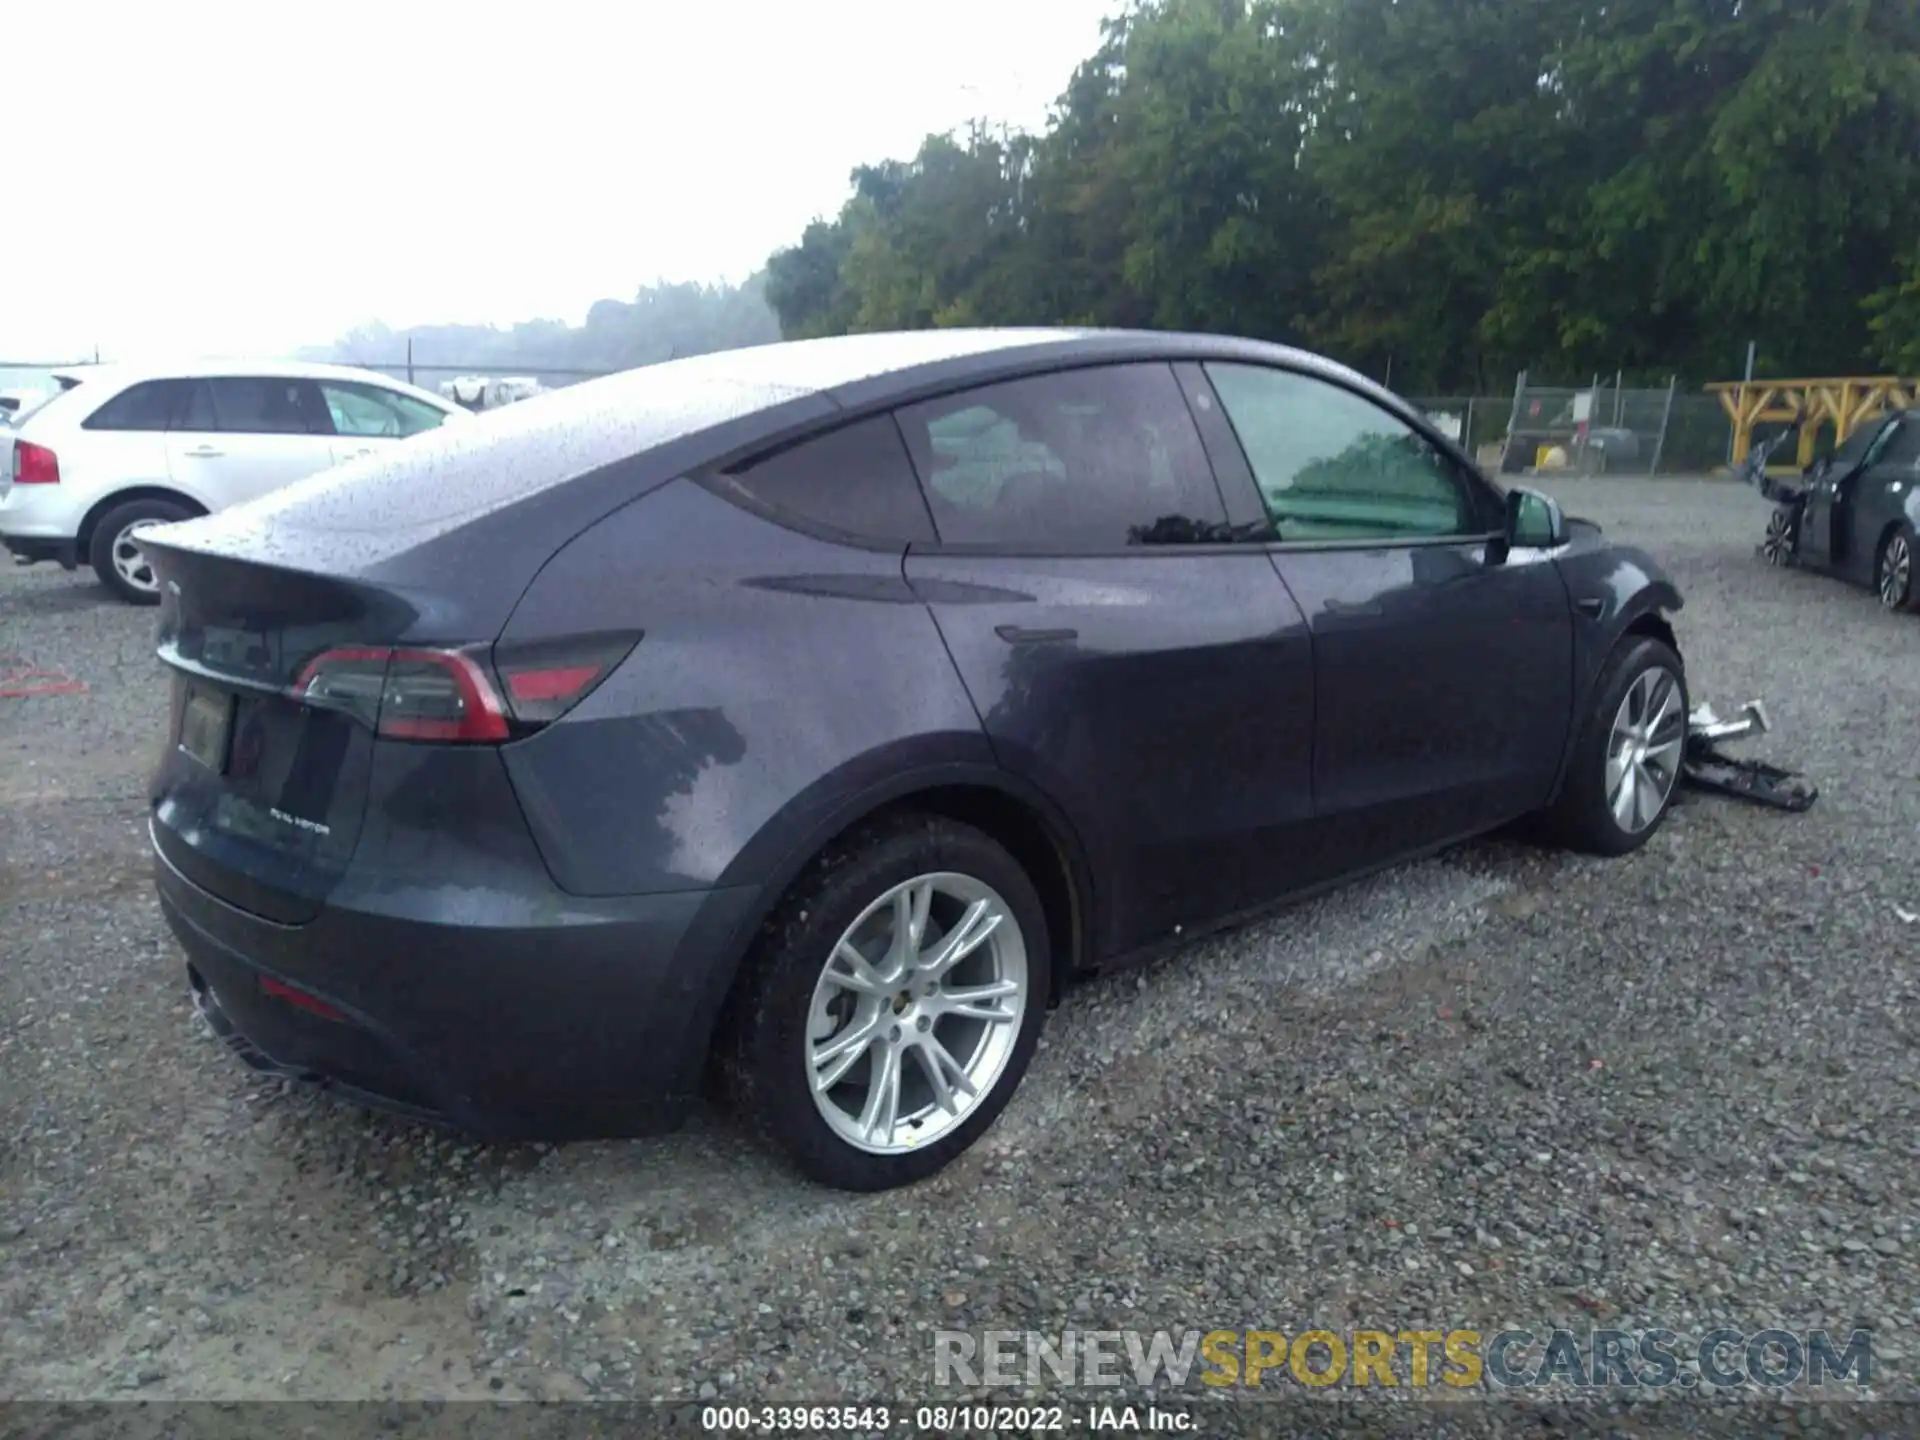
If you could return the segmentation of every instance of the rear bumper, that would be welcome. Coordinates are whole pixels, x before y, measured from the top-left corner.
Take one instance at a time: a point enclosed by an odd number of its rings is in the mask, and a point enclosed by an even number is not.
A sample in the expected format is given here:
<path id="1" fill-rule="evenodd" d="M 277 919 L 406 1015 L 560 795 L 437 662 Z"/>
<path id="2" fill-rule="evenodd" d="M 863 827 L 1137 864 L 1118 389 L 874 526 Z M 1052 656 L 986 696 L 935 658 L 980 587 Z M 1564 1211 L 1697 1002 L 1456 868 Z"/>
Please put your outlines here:
<path id="1" fill-rule="evenodd" d="M 752 890 L 714 890 L 584 902 L 561 896 L 536 919 L 517 906 L 510 923 L 455 895 L 412 915 L 336 898 L 309 924 L 280 925 L 232 907 L 184 877 L 155 846 L 155 876 L 163 912 L 185 951 L 197 1002 L 217 1034 L 255 1068 L 324 1084 L 356 1102 L 502 1139 L 574 1140 L 636 1136 L 670 1130 L 683 1121 L 700 1088 L 708 1041 L 758 894 Z M 262 978 L 294 987 L 343 1018 L 328 1018 L 264 992 Z"/>
<path id="2" fill-rule="evenodd" d="M 78 564 L 78 543 L 72 538 L 56 538 L 0 534 L 0 543 L 21 563 L 31 564 L 46 561 L 54 561 L 67 570 L 75 570 Z"/>

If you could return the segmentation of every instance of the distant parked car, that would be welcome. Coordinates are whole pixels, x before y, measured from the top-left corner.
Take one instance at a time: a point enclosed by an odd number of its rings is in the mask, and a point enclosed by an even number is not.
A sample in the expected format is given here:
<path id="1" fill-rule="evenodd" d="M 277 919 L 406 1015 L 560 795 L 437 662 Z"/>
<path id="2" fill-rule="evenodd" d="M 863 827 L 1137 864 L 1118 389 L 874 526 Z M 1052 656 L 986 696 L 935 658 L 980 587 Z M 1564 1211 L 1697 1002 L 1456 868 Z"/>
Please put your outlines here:
<path id="1" fill-rule="evenodd" d="M 70 570 L 89 563 L 109 590 L 133 604 L 157 603 L 157 583 L 135 540 L 142 528 L 218 511 L 443 424 L 452 415 L 469 421 L 468 413 L 438 396 L 369 371 L 324 365 L 276 362 L 201 364 L 169 367 L 87 366 L 55 373 L 56 394 L 0 431 L 0 540 L 20 563 L 55 561 Z"/>
<path id="2" fill-rule="evenodd" d="M 751 347 L 593 380 L 225 514 L 156 530 L 144 542 L 163 586 L 157 638 L 176 690 L 150 797 L 157 886 L 208 1025 L 257 1068 L 327 1082 L 352 1099 L 500 1133 L 559 1139 L 644 1133 L 681 1120 L 713 1062 L 744 1117 L 820 1182 L 871 1191 L 930 1176 L 982 1135 L 1028 1068 L 1059 976 L 1139 958 L 1294 897 L 1532 814 L 1574 847 L 1621 856 L 1656 834 L 1678 783 L 1689 704 L 1670 614 L 1682 599 L 1654 561 L 1527 490 L 1501 491 L 1420 414 L 1352 372 L 1296 350 L 1202 335 L 936 330 Z"/>
<path id="3" fill-rule="evenodd" d="M 516 376 L 497 378 L 482 376 L 462 376 L 441 383 L 438 389 L 441 396 L 475 412 L 495 409 L 546 393 L 545 388 L 536 377 Z"/>
<path id="4" fill-rule="evenodd" d="M 1883 607 L 1892 611 L 1920 611 L 1920 407 L 1877 416 L 1861 423 L 1844 442 L 1821 455 L 1793 483 L 1772 482 L 1761 489 L 1777 502 L 1761 550 L 1771 564 L 1814 570 L 1875 591 Z M 1754 479 L 1766 455 L 1754 457 Z"/>

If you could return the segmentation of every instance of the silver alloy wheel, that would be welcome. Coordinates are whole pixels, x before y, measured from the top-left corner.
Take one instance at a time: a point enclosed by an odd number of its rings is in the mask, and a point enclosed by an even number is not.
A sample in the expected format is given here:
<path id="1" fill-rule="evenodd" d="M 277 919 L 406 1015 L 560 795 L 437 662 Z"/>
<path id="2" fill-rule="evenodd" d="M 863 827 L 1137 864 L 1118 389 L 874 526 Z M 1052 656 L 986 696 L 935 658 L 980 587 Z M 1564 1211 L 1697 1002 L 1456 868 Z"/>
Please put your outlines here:
<path id="1" fill-rule="evenodd" d="M 1792 544 L 1791 528 L 1789 518 L 1784 510 L 1776 510 L 1770 517 L 1762 547 L 1762 552 L 1769 565 L 1783 566 L 1791 554 Z"/>
<path id="2" fill-rule="evenodd" d="M 861 1151 L 882 1156 L 914 1151 L 950 1132 L 995 1088 L 1010 1059 L 1030 1002 L 1025 939 L 1009 904 L 991 885 L 961 873 L 935 872 L 901 882 L 872 903 L 838 940 L 814 989 L 807 1038 L 807 1069 L 816 1107 L 838 1137 Z"/>
<path id="3" fill-rule="evenodd" d="M 1882 553 L 1879 583 L 1879 596 L 1884 607 L 1891 610 L 1898 609 L 1906 602 L 1911 579 L 1913 558 L 1911 549 L 1904 534 L 1896 532 L 1889 539 Z"/>
<path id="4" fill-rule="evenodd" d="M 1673 790 L 1683 759 L 1687 720 L 1678 677 L 1664 667 L 1654 666 L 1638 674 L 1623 698 L 1612 727 L 1606 761 L 1606 797 L 1615 820 L 1625 832 L 1636 835 L 1658 820 Z"/>
<path id="5" fill-rule="evenodd" d="M 112 562 L 116 572 L 125 583 L 135 590 L 150 593 L 157 589 L 157 581 L 150 564 L 138 547 L 135 537 L 142 531 L 166 522 L 153 519 L 143 519 L 128 523 L 114 538 L 111 549 Z"/>

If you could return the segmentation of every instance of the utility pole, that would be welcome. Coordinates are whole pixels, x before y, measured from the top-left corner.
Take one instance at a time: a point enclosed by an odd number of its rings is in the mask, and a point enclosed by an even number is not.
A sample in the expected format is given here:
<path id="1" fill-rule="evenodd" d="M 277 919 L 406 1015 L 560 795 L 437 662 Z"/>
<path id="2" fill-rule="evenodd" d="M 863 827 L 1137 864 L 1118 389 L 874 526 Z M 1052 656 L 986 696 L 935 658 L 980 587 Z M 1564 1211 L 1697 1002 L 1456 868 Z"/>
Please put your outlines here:
<path id="1" fill-rule="evenodd" d="M 1744 413 L 1746 398 L 1746 387 L 1750 386 L 1753 380 L 1756 363 L 1757 341 L 1750 340 L 1747 347 L 1742 387 L 1737 397 L 1737 408 Z M 1727 454 L 1727 462 L 1730 466 L 1734 463 L 1735 433 L 1730 431 Z"/>
<path id="2" fill-rule="evenodd" d="M 1503 444 L 1498 473 L 1504 473 L 1514 440 L 1514 432 L 1519 422 L 1528 373 L 1524 368 L 1516 373 L 1512 405 L 1510 411 L 1509 425 Z"/>
<path id="3" fill-rule="evenodd" d="M 1668 430 L 1677 386 L 1677 376 L 1671 374 L 1660 428 L 1648 474 L 1653 477 L 1658 474 Z"/>

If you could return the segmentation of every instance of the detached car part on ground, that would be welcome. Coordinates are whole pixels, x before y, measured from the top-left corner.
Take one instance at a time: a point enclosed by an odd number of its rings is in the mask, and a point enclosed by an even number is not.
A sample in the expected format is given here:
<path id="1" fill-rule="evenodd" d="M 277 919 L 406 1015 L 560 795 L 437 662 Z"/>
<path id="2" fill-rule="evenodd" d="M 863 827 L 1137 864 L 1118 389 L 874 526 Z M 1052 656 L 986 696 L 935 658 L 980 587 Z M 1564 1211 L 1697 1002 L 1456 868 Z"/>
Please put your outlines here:
<path id="1" fill-rule="evenodd" d="M 1796 772 L 1763 762 L 1725 755 L 1721 746 L 1769 732 L 1772 727 L 1763 703 L 1751 700 L 1734 720 L 1721 720 L 1709 705 L 1702 705 L 1690 717 L 1683 779 L 1696 788 L 1716 792 L 1730 797 L 1793 812 L 1808 810 L 1817 798 L 1817 789 Z"/>
<path id="2" fill-rule="evenodd" d="M 1766 461 L 1799 429 L 1798 423 L 1753 448 L 1737 475 L 1776 505 L 1759 551 L 1771 564 L 1809 569 L 1872 589 L 1888 611 L 1920 611 L 1920 424 L 1920 408 L 1886 414 L 1861 425 L 1833 451 L 1816 459 L 1795 481 L 1785 481 L 1766 474 Z"/>
<path id="3" fill-rule="evenodd" d="M 1689 750 L 1687 678 L 1670 619 L 1682 599 L 1652 559 L 1528 491 L 1503 492 L 1405 403 L 1344 368 L 1294 350 L 1223 338 L 1103 332 L 950 330 L 765 346 L 646 367 L 433 434 L 250 505 L 142 535 L 161 585 L 160 654 L 174 676 L 171 739 L 151 787 L 157 887 L 203 1015 L 256 1066 L 327 1083 L 362 1102 L 492 1133 L 565 1140 L 671 1129 L 713 1075 L 745 1119 L 822 1183 L 871 1191 L 930 1176 L 974 1143 L 1014 1093 L 1066 976 L 1128 963 L 1313 892 L 1527 817 L 1560 842 L 1606 856 L 1638 850 L 1667 816 Z M 1301 449 L 1300 408 L 1353 438 L 1332 456 Z"/>

